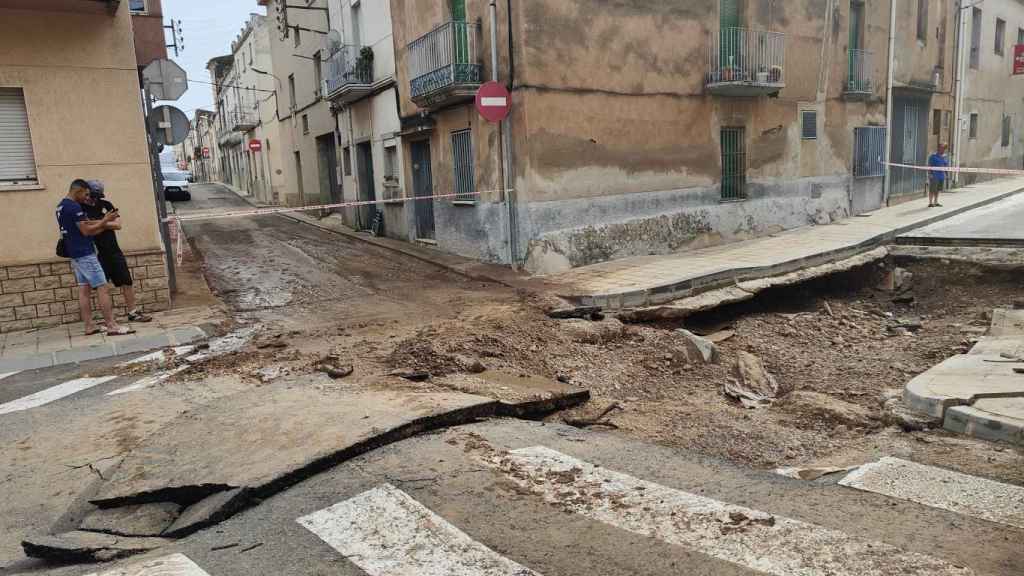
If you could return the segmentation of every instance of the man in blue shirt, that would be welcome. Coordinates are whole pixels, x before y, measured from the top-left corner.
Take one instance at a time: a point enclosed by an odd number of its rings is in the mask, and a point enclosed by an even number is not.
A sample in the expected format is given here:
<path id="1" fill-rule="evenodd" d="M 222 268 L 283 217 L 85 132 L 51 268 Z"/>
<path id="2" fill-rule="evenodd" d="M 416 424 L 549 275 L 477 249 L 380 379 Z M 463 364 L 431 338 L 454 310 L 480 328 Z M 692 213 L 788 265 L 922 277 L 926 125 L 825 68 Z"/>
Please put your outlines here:
<path id="1" fill-rule="evenodd" d="M 112 211 L 99 220 L 88 220 L 81 205 L 86 199 L 91 188 L 85 180 L 77 179 L 72 182 L 68 195 L 58 204 L 56 212 L 58 227 L 79 286 L 79 299 L 81 315 L 86 335 L 100 333 L 93 322 L 91 304 L 91 290 L 95 289 L 104 320 L 107 334 L 112 335 L 122 335 L 134 333 L 130 328 L 119 326 L 114 320 L 110 288 L 98 258 L 92 237 L 102 233 L 117 217 L 117 211 Z"/>
<path id="2" fill-rule="evenodd" d="M 946 178 L 946 172 L 935 170 L 929 170 L 928 174 L 929 188 L 929 203 L 928 207 L 942 207 L 939 203 L 939 193 L 943 189 Z M 949 163 L 945 155 L 946 145 L 939 142 L 937 152 L 932 154 L 928 159 L 928 166 L 942 168 L 948 167 Z"/>

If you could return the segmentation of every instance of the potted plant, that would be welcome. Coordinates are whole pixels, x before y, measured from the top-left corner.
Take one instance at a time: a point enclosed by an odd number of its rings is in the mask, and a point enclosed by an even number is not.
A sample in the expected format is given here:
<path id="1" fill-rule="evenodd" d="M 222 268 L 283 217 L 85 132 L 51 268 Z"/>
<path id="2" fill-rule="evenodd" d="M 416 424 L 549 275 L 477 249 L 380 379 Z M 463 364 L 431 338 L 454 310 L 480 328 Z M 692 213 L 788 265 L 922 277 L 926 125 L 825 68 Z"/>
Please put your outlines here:
<path id="1" fill-rule="evenodd" d="M 366 83 L 370 82 L 372 78 L 374 55 L 373 51 L 371 47 L 363 47 L 360 51 L 359 55 L 356 60 L 355 67 L 356 78 Z"/>

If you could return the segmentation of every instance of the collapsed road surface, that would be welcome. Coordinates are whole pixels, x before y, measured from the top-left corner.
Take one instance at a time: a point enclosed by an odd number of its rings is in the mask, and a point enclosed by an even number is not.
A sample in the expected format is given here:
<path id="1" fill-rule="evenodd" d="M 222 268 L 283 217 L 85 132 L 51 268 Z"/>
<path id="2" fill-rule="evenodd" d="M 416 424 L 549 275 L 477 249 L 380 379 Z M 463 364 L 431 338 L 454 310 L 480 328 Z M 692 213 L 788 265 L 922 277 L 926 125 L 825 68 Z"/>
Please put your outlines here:
<path id="1" fill-rule="evenodd" d="M 933 431 L 906 432 L 875 419 L 873 388 L 951 352 L 983 305 L 990 310 L 1020 286 L 1010 274 L 971 306 L 930 295 L 945 280 L 915 269 L 920 308 L 902 304 L 889 319 L 892 293 L 831 294 L 823 304 L 803 297 L 807 310 L 760 311 L 722 325 L 709 318 L 708 337 L 721 337 L 717 353 L 671 326 L 628 326 L 610 318 L 554 320 L 543 314 L 546 299 L 455 275 L 429 264 L 277 216 L 190 222 L 185 232 L 203 260 L 206 277 L 234 314 L 223 335 L 198 347 L 0 376 L 0 574 L 37 573 L 75 576 L 312 574 L 670 574 L 1014 575 L 1023 572 L 1024 508 L 1018 452 L 999 445 L 956 441 Z M 743 352 L 755 352 L 750 371 L 772 369 L 784 385 L 804 388 L 787 401 L 750 411 L 721 392 L 730 365 Z M 865 370 L 854 387 L 845 376 L 843 348 L 899 351 L 882 370 Z M 914 337 L 881 335 L 915 311 L 944 319 L 957 310 L 955 342 L 927 317 Z M 219 186 L 195 186 L 193 203 L 178 210 L 239 209 L 245 203 Z M 780 351 L 788 353 L 828 334 L 813 365 L 779 362 Z M 586 400 L 592 390 L 600 400 L 569 413 L 548 413 Z"/>

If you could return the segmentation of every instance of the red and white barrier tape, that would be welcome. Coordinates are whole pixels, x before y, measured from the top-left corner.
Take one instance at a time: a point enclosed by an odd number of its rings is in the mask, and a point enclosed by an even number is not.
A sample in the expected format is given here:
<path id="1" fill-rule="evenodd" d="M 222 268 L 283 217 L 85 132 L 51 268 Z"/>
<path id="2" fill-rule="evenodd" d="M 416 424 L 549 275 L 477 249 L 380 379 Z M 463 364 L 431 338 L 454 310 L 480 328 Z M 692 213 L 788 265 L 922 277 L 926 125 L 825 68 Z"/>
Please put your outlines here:
<path id="1" fill-rule="evenodd" d="M 889 166 L 935 172 L 956 173 L 990 174 L 997 175 L 1003 175 L 1024 176 L 1024 170 L 1001 169 L 991 168 L 948 167 L 921 166 L 897 163 L 885 163 Z"/>
<path id="2" fill-rule="evenodd" d="M 358 201 L 297 207 L 267 208 L 259 208 L 222 212 L 206 212 L 183 214 L 176 214 L 168 217 L 164 220 L 168 222 L 174 221 L 182 222 L 228 218 L 268 215 L 310 211 L 383 204 L 387 204 L 438 199 L 474 197 L 494 192 L 504 192 L 501 190 L 493 190 L 462 193 L 455 193 L 388 200 Z M 514 191 L 510 189 L 505 192 Z"/>

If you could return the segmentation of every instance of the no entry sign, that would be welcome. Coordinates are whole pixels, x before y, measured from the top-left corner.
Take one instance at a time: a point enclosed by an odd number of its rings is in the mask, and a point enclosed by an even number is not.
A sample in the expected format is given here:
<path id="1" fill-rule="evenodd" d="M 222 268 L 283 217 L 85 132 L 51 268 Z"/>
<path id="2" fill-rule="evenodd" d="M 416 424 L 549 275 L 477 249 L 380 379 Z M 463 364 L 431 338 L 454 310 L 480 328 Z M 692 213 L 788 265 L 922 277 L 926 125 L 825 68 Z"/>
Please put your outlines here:
<path id="1" fill-rule="evenodd" d="M 259 152 L 262 148 L 262 144 L 260 140 L 256 139 L 251 139 L 248 144 L 249 150 L 253 152 Z"/>
<path id="2" fill-rule="evenodd" d="M 503 85 L 497 82 L 491 81 L 483 84 L 479 89 L 476 95 L 476 107 L 482 117 L 490 122 L 495 123 L 504 120 L 509 114 L 511 101 L 509 92 Z"/>
<path id="3" fill-rule="evenodd" d="M 1024 44 L 1019 44 L 1014 46 L 1013 75 L 1024 75 Z"/>

